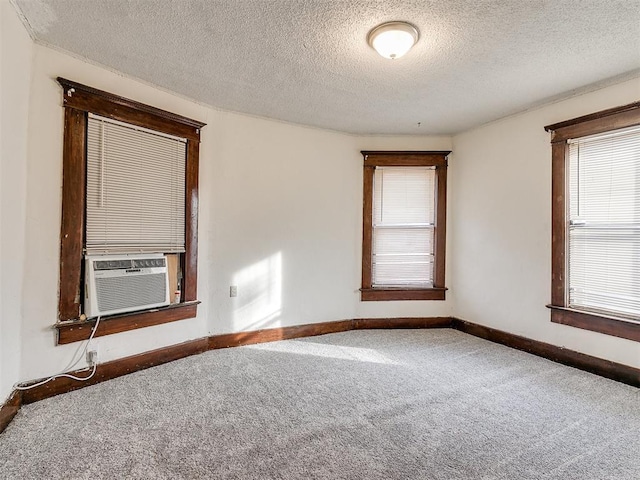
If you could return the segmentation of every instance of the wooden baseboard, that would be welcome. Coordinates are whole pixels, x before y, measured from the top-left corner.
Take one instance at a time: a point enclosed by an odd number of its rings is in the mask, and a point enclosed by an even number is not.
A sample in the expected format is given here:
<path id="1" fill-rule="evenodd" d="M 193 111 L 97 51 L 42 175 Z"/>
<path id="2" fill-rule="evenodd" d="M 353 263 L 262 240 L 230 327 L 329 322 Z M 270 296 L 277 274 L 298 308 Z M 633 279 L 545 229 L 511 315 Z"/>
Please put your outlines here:
<path id="1" fill-rule="evenodd" d="M 266 329 L 254 331 L 217 335 L 209 337 L 209 349 L 216 349 L 297 338 L 314 336 L 360 329 L 392 329 L 415 328 L 445 328 L 450 326 L 452 320 L 448 317 L 424 317 L 422 318 L 366 318 L 309 324 L 287 327 Z"/>
<path id="2" fill-rule="evenodd" d="M 261 343 L 289 339 L 314 336 L 332 333 L 342 332 L 354 329 L 352 320 L 337 321 L 286 327 L 265 329 L 256 331 L 241 332 L 226 334 L 216 335 L 208 337 L 208 349 L 216 349 Z"/>
<path id="3" fill-rule="evenodd" d="M 134 372 L 169 362 L 192 355 L 202 353 L 207 350 L 207 339 L 203 338 L 178 344 L 107 362 L 98 365 L 94 377 L 87 381 L 82 382 L 67 378 L 58 378 L 40 386 L 22 392 L 22 404 L 28 404 L 63 393 L 75 390 Z M 80 377 L 88 375 L 86 371 L 73 372 Z"/>
<path id="4" fill-rule="evenodd" d="M 480 325 L 452 317 L 452 327 L 462 332 L 516 349 L 520 350 L 569 366 L 637 387 L 640 387 L 640 369 L 606 360 L 561 347 Z"/>
<path id="5" fill-rule="evenodd" d="M 12 420 L 21 408 L 22 402 L 22 394 L 18 391 L 14 391 L 9 398 L 0 408 L 0 433 L 2 433 Z"/>
<path id="6" fill-rule="evenodd" d="M 640 386 L 640 369 L 608 361 L 563 348 L 451 317 L 429 317 L 425 318 L 364 318 L 320 323 L 210 336 L 99 364 L 94 377 L 89 381 L 81 382 L 65 378 L 59 378 L 41 386 L 21 392 L 15 392 L 0 409 L 0 433 L 4 430 L 23 404 L 31 403 L 131 373 L 209 350 L 327 334 L 362 329 L 452 328 L 488 340 L 521 350 L 570 366 L 634 386 Z M 81 377 L 87 372 L 74 372 Z"/>
<path id="7" fill-rule="evenodd" d="M 354 319 L 353 329 L 410 329 L 433 328 L 446 328 L 451 326 L 451 317 L 430 317 L 416 318 L 410 317 L 408 318 L 366 318 Z"/>

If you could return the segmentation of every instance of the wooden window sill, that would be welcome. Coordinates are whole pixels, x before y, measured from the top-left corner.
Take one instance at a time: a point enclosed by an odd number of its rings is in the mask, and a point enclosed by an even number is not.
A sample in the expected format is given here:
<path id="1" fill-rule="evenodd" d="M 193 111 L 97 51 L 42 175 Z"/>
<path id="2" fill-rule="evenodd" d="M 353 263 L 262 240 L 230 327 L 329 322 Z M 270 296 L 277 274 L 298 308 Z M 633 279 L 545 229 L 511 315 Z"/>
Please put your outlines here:
<path id="1" fill-rule="evenodd" d="M 445 300 L 446 288 L 371 288 L 369 289 L 361 289 L 361 301 L 383 301 L 406 300 Z"/>
<path id="2" fill-rule="evenodd" d="M 562 324 L 630 340 L 636 341 L 640 341 L 640 322 L 627 319 L 612 317 L 554 305 L 546 305 L 551 311 L 551 321 L 554 323 Z"/>
<path id="3" fill-rule="evenodd" d="M 191 301 L 148 310 L 110 316 L 102 318 L 94 337 L 98 337 L 150 326 L 196 317 L 198 301 Z M 67 344 L 88 339 L 97 320 L 93 320 L 60 322 L 53 326 L 57 329 L 57 344 Z"/>

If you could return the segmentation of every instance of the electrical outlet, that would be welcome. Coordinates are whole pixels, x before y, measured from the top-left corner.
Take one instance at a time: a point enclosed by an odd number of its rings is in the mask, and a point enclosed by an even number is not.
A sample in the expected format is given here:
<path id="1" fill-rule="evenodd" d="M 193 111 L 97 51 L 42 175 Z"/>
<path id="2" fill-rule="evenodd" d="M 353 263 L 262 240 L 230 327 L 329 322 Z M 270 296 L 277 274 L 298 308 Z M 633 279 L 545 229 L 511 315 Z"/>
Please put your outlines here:
<path id="1" fill-rule="evenodd" d="M 96 350 L 86 351 L 86 360 L 89 366 L 93 366 L 97 364 L 98 358 L 98 353 Z"/>
<path id="2" fill-rule="evenodd" d="M 230 286 L 230 297 L 237 297 L 237 286 L 233 285 L 234 286 Z"/>

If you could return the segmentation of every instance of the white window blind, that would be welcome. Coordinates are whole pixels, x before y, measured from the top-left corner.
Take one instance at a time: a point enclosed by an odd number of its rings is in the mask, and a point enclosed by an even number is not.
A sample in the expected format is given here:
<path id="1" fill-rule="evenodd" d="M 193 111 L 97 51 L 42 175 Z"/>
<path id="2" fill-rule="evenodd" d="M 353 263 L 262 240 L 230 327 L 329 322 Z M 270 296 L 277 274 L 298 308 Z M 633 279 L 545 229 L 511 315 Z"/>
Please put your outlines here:
<path id="1" fill-rule="evenodd" d="M 88 120 L 87 148 L 86 253 L 185 252 L 185 176 L 186 140 L 131 125 L 91 115 Z"/>
<path id="2" fill-rule="evenodd" d="M 373 211 L 373 241 L 372 280 L 373 286 L 402 286 L 413 285 L 423 287 L 433 287 L 434 240 L 435 222 L 435 167 L 376 167 L 374 175 Z"/>
<path id="3" fill-rule="evenodd" d="M 568 240 L 569 249 L 568 268 L 569 276 L 568 305 L 572 307 L 621 316 L 640 319 L 640 126 L 577 139 L 569 141 L 569 207 Z"/>

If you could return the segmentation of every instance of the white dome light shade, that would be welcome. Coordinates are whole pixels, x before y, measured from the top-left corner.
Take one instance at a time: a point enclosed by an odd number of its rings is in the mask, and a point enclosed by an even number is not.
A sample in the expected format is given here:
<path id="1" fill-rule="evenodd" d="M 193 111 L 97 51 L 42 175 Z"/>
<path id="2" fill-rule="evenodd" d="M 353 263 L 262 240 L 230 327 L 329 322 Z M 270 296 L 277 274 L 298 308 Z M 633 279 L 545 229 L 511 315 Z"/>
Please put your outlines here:
<path id="1" fill-rule="evenodd" d="M 395 21 L 382 24 L 372 29 L 368 35 L 368 42 L 381 56 L 391 59 L 396 59 L 401 57 L 407 53 L 418 40 L 419 36 L 418 30 L 412 25 L 406 22 Z"/>

